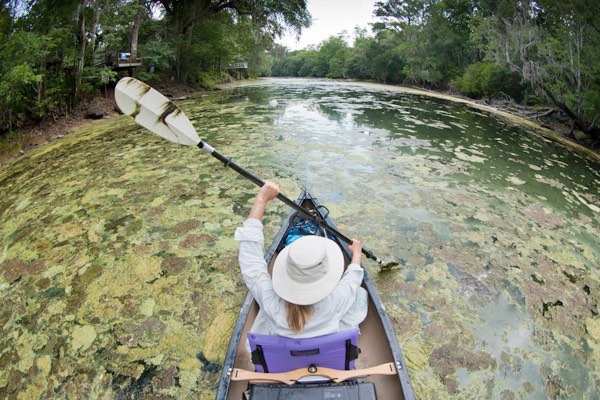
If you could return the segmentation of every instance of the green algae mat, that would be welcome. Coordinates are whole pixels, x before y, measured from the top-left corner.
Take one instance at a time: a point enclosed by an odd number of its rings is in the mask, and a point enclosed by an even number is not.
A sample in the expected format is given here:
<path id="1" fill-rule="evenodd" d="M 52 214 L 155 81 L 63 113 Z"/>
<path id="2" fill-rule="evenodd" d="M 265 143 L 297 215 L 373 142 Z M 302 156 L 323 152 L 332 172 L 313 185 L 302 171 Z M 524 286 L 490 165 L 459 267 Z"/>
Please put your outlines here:
<path id="1" fill-rule="evenodd" d="M 401 260 L 401 268 L 378 275 L 376 264 L 365 262 L 385 304 L 408 362 L 417 398 L 596 398 L 600 382 L 600 319 L 597 314 L 600 289 L 600 197 L 598 161 L 543 138 L 524 127 L 480 109 L 383 86 L 299 80 L 266 80 L 196 97 L 179 103 L 203 139 L 261 178 L 275 180 L 292 199 L 306 185 L 327 206 L 341 231 L 359 238 L 381 258 Z M 95 123 L 0 168 L 0 398 L 98 398 L 213 399 L 230 332 L 246 292 L 237 267 L 237 246 L 232 233 L 245 219 L 257 188 L 199 150 L 171 144 L 137 126 L 130 118 L 122 116 Z M 266 241 L 270 241 L 287 211 L 281 203 L 272 203 L 265 219 Z"/>

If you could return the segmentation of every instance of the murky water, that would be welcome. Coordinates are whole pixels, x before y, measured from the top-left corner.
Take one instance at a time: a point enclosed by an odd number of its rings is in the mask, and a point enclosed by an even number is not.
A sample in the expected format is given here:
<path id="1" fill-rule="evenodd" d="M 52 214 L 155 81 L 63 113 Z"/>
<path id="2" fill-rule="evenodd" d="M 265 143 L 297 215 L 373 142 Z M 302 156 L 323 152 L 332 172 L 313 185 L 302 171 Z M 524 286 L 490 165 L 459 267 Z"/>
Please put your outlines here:
<path id="1" fill-rule="evenodd" d="M 376 282 L 408 361 L 413 386 L 419 398 L 481 398 L 516 399 L 574 398 L 597 399 L 600 382 L 600 319 L 597 312 L 600 293 L 600 193 L 599 164 L 484 111 L 435 98 L 405 93 L 390 87 L 321 81 L 269 80 L 234 89 L 201 95 L 180 104 L 204 140 L 260 177 L 276 180 L 290 198 L 304 185 L 326 204 L 342 232 L 357 237 L 380 258 L 400 260 L 401 269 L 381 274 L 368 260 L 365 265 Z M 196 149 L 177 146 L 144 131 L 124 116 L 95 124 L 0 169 L 0 296 L 0 398 L 117 398 L 149 396 L 213 399 L 220 364 L 245 289 L 237 271 L 234 229 L 246 217 L 256 187 Z M 274 235 L 286 210 L 282 204 L 272 204 L 265 221 L 267 241 Z"/>

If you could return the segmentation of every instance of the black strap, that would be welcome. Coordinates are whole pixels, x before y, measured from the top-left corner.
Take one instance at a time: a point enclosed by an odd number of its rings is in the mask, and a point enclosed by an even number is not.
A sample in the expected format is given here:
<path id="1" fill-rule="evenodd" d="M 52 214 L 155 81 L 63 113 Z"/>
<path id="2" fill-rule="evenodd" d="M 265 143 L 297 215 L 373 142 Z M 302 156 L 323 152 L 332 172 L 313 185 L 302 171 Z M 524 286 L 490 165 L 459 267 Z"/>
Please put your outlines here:
<path id="1" fill-rule="evenodd" d="M 251 356 L 252 363 L 256 365 L 261 365 L 263 368 L 263 372 L 267 373 L 269 372 L 262 347 L 261 345 L 257 345 L 256 350 L 252 351 Z"/>
<path id="2" fill-rule="evenodd" d="M 345 342 L 346 349 L 345 364 L 345 370 L 349 370 L 350 368 L 350 362 L 357 359 L 359 356 L 360 350 L 357 346 L 353 345 L 351 339 L 347 339 Z"/>

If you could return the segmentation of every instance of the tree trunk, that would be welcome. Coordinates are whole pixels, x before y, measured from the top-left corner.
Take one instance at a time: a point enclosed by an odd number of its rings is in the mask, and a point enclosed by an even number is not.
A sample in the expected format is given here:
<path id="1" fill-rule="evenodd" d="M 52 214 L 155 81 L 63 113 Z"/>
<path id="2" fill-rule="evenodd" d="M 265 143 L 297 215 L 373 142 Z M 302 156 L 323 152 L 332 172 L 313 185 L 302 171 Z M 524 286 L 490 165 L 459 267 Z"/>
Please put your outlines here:
<path id="1" fill-rule="evenodd" d="M 91 28 L 91 41 L 90 46 L 92 54 L 91 63 L 94 64 L 95 60 L 96 45 L 98 30 L 101 15 L 104 8 L 100 5 L 100 1 L 96 1 L 95 5 L 94 18 L 94 22 Z"/>
<path id="2" fill-rule="evenodd" d="M 189 78 L 190 66 L 191 63 L 190 58 L 190 50 L 192 46 L 193 38 L 193 34 L 196 18 L 196 9 L 192 8 L 189 18 L 192 22 L 188 24 L 183 26 L 182 36 L 180 43 L 182 43 L 178 50 L 182 53 L 179 55 L 180 65 L 180 74 L 179 78 L 182 83 L 187 83 Z"/>
<path id="3" fill-rule="evenodd" d="M 140 27 L 145 10 L 144 6 L 145 0 L 138 0 L 138 9 L 134 20 L 131 37 L 130 50 L 130 56 L 133 63 L 137 58 L 138 40 Z"/>
<path id="4" fill-rule="evenodd" d="M 595 116 L 595 117 L 591 123 L 588 123 L 582 114 L 577 113 L 570 108 L 563 102 L 557 99 L 557 97 L 552 92 L 545 88 L 543 90 L 547 97 L 561 110 L 566 114 L 568 118 L 572 120 L 574 128 L 575 128 L 591 136 L 594 141 L 600 140 L 600 129 L 595 125 L 600 117 L 599 115 Z"/>
<path id="5" fill-rule="evenodd" d="M 184 52 L 181 59 L 182 61 L 182 72 L 181 81 L 186 84 L 188 81 L 190 69 L 190 50 L 192 45 L 193 31 L 194 26 L 193 24 L 187 28 L 187 33 L 186 43 L 184 47 Z"/>
<path id="6" fill-rule="evenodd" d="M 181 72 L 181 43 L 178 39 L 179 31 L 179 20 L 177 15 L 173 14 L 172 19 L 173 17 L 172 28 L 173 36 L 175 40 L 176 49 L 175 54 L 175 63 L 174 67 L 175 75 L 175 79 L 180 82 Z"/>
<path id="7" fill-rule="evenodd" d="M 79 48 L 79 58 L 77 63 L 75 75 L 74 102 L 75 106 L 79 104 L 82 98 L 81 83 L 82 85 L 82 77 L 85 60 L 86 39 L 85 24 L 85 0 L 81 0 L 77 7 L 77 22 L 76 35 Z"/>
<path id="8" fill-rule="evenodd" d="M 168 16 L 172 17 L 171 31 L 176 44 L 175 60 L 175 64 L 174 68 L 177 82 L 187 82 L 191 66 L 190 56 L 190 52 L 195 24 L 202 18 L 208 15 L 215 14 L 224 9 L 234 7 L 232 6 L 240 0 L 230 1 L 220 1 L 214 6 L 210 0 L 187 0 L 175 1 L 159 0 L 164 7 Z"/>

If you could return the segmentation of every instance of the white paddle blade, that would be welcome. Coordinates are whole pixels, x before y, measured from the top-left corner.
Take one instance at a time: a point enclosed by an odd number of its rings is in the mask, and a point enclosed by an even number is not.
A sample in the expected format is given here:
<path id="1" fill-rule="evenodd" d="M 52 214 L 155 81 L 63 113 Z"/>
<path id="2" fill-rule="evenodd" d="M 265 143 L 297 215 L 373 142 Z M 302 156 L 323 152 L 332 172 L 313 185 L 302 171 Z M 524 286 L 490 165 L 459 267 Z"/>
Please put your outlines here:
<path id="1" fill-rule="evenodd" d="M 115 100 L 120 110 L 125 114 L 133 118 L 138 124 L 168 140 L 182 145 L 197 146 L 201 141 L 195 129 L 185 114 L 166 97 L 145 83 L 133 78 L 127 77 L 121 79 L 117 84 L 115 90 Z"/>

